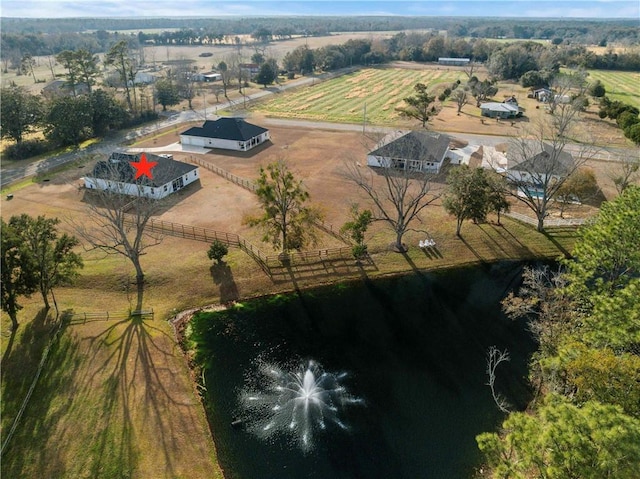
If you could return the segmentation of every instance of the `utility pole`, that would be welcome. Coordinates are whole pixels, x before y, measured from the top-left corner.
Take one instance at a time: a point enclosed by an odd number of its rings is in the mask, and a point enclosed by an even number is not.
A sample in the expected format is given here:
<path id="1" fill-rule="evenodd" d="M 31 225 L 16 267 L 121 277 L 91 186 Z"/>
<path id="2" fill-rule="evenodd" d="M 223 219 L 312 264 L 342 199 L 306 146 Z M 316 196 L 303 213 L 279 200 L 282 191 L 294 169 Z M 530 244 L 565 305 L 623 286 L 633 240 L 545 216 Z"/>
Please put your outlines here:
<path id="1" fill-rule="evenodd" d="M 365 135 L 366 123 L 366 100 L 364 103 L 363 120 L 363 135 Z"/>

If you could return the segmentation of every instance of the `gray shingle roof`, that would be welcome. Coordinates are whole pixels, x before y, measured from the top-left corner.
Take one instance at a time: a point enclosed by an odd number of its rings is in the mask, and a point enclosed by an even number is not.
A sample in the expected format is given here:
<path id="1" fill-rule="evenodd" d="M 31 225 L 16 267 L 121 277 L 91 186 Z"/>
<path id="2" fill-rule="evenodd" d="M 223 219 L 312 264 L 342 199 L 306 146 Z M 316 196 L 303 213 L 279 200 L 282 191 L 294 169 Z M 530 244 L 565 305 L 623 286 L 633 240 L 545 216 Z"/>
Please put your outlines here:
<path id="1" fill-rule="evenodd" d="M 240 141 L 247 141 L 269 130 L 247 122 L 239 118 L 221 118 L 215 121 L 209 120 L 205 121 L 202 127 L 193 127 L 181 133 L 181 135 L 202 137 Z"/>
<path id="2" fill-rule="evenodd" d="M 412 131 L 390 141 L 377 149 L 368 154 L 371 155 L 388 158 L 424 161 L 438 163 L 443 160 L 449 146 L 450 140 L 448 136 L 439 133 L 418 131 Z"/>
<path id="3" fill-rule="evenodd" d="M 158 187 L 166 184 L 198 168 L 197 166 L 185 163 L 164 157 L 146 153 L 147 161 L 159 163 L 152 169 L 153 180 L 143 176 L 134 181 L 136 169 L 131 166 L 130 162 L 139 162 L 141 157 L 142 153 L 134 154 L 119 153 L 113 152 L 107 160 L 98 161 L 95 166 L 92 173 L 89 177 L 106 180 L 118 181 L 123 183 L 138 184 L 153 187 Z"/>
<path id="4" fill-rule="evenodd" d="M 516 146 L 511 144 L 508 146 L 506 154 L 508 163 L 508 168 L 512 170 L 541 174 L 565 175 L 572 170 L 575 164 L 573 157 L 569 152 L 554 150 L 553 146 L 547 143 L 541 145 L 536 142 L 528 142 L 525 144 Z"/>

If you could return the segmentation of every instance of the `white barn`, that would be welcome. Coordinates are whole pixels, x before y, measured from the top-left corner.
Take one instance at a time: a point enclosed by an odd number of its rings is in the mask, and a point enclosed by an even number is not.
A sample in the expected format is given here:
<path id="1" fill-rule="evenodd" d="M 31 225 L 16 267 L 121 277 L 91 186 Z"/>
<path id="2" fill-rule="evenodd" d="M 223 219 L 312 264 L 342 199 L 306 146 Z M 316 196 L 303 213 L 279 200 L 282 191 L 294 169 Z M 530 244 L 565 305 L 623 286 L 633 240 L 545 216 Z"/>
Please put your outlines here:
<path id="1" fill-rule="evenodd" d="M 156 166 L 151 169 L 153 179 L 143 176 L 134 180 L 136 171 L 130 162 L 140 162 L 142 153 L 136 154 L 112 153 L 107 160 L 97 162 L 91 174 L 83 179 L 86 189 L 108 190 L 121 194 L 161 199 L 183 188 L 199 179 L 199 168 L 193 165 L 174 160 L 171 155 L 164 155 L 158 156 L 150 154 L 145 154 L 148 162 L 157 162 Z"/>
<path id="2" fill-rule="evenodd" d="M 381 146 L 367 154 L 367 165 L 375 167 L 388 167 L 438 173 L 441 168 L 449 150 L 450 137 L 442 134 L 424 131 L 412 131 L 408 132 L 398 132 L 392 133 L 383 139 Z"/>
<path id="3" fill-rule="evenodd" d="M 269 130 L 247 122 L 239 118 L 230 118 L 222 117 L 215 121 L 209 120 L 205 121 L 202 127 L 193 127 L 179 134 L 182 145 L 190 145 L 208 148 L 215 148 L 239 151 L 247 151 L 269 140 L 270 138 Z"/>

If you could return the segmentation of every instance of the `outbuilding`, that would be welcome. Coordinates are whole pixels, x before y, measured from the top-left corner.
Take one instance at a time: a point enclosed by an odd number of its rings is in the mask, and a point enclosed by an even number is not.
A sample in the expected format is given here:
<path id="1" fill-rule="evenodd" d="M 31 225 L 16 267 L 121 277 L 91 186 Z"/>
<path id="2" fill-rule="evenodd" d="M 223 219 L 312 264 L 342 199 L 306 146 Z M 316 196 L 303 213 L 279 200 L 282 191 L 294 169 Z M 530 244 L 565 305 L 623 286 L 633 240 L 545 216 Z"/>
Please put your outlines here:
<path id="1" fill-rule="evenodd" d="M 91 174 L 84 178 L 85 187 L 89 189 L 107 190 L 120 194 L 161 199 L 183 188 L 199 179 L 199 168 L 194 165 L 174 160 L 172 155 L 156 155 L 144 153 L 133 154 L 119 153 L 113 152 L 107 160 L 98 161 Z M 134 162 L 139 163 L 145 154 L 147 162 L 158 162 L 152 169 L 152 179 L 145 175 L 135 178 L 136 169 L 130 164 Z"/>
<path id="2" fill-rule="evenodd" d="M 193 127 L 181 133 L 180 138 L 182 144 L 210 148 L 215 148 L 239 151 L 247 151 L 269 140 L 270 138 L 269 130 L 259 126 L 249 123 L 242 119 L 238 118 L 233 118 L 223 117 L 216 120 L 206 120 L 202 127 Z"/>

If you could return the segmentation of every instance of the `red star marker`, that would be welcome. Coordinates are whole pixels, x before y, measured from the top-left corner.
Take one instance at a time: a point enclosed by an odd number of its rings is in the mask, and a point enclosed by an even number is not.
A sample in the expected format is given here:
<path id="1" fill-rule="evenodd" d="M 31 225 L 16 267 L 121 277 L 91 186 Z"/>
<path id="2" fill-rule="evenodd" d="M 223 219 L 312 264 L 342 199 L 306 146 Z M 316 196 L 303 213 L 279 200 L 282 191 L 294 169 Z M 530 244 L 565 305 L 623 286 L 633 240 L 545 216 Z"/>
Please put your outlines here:
<path id="1" fill-rule="evenodd" d="M 131 166 L 136 169 L 136 173 L 134 179 L 138 179 L 140 177 L 144 175 L 148 177 L 149 179 L 153 179 L 151 170 L 156 166 L 158 162 L 148 162 L 145 154 L 143 152 L 139 162 L 130 162 Z"/>

